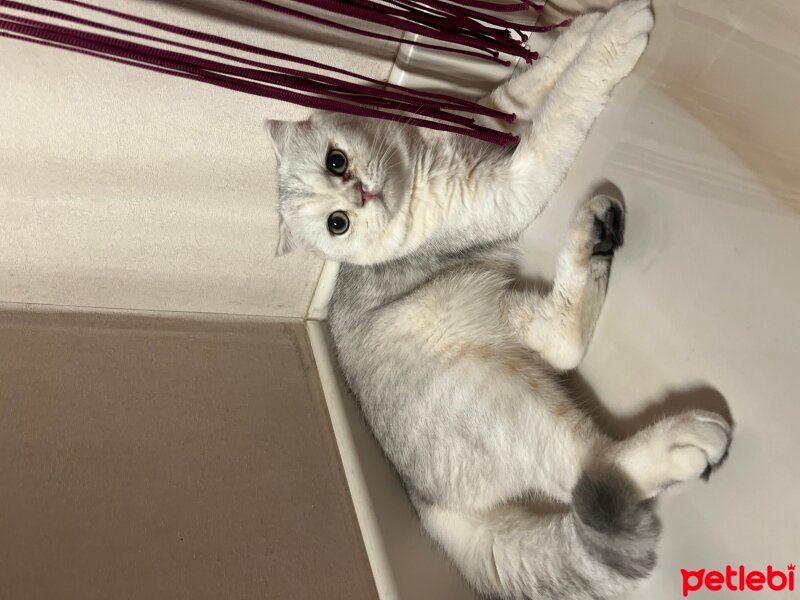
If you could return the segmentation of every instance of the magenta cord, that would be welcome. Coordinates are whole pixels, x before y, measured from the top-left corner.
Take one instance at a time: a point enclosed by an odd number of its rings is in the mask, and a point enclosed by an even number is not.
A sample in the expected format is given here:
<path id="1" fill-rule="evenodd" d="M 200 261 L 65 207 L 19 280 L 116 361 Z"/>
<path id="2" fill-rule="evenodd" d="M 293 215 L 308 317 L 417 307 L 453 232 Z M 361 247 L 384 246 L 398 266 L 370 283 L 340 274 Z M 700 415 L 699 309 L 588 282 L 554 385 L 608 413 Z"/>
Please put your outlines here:
<path id="1" fill-rule="evenodd" d="M 253 61 L 225 53 L 136 32 L 130 31 L 61 13 L 38 8 L 34 12 L 80 24 L 90 26 L 107 31 L 123 34 L 161 43 L 168 44 L 185 49 L 204 53 L 270 71 L 312 80 L 358 94 L 364 94 L 362 100 L 367 99 L 376 100 L 376 92 L 380 93 L 384 98 L 403 102 L 418 103 L 419 99 L 412 95 L 386 90 L 377 90 L 372 87 L 345 81 L 340 81 L 324 75 Z M 508 122 L 513 121 L 513 116 L 487 107 L 473 103 L 466 105 L 458 99 L 452 97 L 453 102 L 443 101 L 438 104 L 440 108 L 463 111 L 468 110 L 473 113 L 501 119 Z M 38 25 L 36 21 L 19 17 L 8 17 L 29 25 Z M 11 4 L 19 4 L 15 2 L 7 2 Z"/>
<path id="2" fill-rule="evenodd" d="M 509 133 L 478 125 L 472 115 L 481 115 L 512 123 L 514 116 L 473 102 L 445 94 L 415 90 L 377 80 L 339 68 L 215 35 L 173 25 L 76 0 L 54 0 L 62 3 L 111 16 L 213 45 L 324 70 L 359 80 L 364 83 L 342 80 L 320 73 L 248 59 L 225 52 L 126 29 L 12 0 L 0 0 L 1 7 L 172 47 L 167 49 L 81 29 L 0 12 L 0 37 L 66 50 L 125 65 L 179 77 L 235 91 L 297 104 L 310 108 L 390 121 L 468 136 L 498 145 L 515 144 L 519 139 Z M 547 31 L 562 26 L 567 22 L 545 27 L 511 22 L 500 17 L 479 12 L 486 9 L 495 12 L 541 11 L 541 5 L 525 0 L 515 3 L 498 4 L 477 0 L 382 0 L 291 0 L 296 4 L 350 17 L 365 23 L 398 29 L 458 47 L 444 47 L 414 39 L 409 40 L 362 29 L 278 5 L 268 0 L 238 0 L 255 6 L 339 30 L 368 37 L 412 44 L 508 64 L 501 54 L 519 57 L 529 62 L 538 56 L 523 46 L 527 32 Z M 198 53 L 219 59 L 205 58 Z"/>

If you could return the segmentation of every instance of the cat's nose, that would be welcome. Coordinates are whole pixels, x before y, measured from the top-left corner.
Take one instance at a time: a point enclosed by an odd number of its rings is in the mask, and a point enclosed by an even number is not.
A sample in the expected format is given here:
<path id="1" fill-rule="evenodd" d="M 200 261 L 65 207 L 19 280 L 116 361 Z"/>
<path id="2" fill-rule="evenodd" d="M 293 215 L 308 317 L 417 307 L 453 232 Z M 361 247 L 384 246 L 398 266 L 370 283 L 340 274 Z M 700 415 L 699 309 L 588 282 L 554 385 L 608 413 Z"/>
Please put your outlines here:
<path id="1" fill-rule="evenodd" d="M 369 201 L 379 199 L 382 197 L 380 191 L 375 192 L 371 191 L 362 185 L 361 189 L 361 193 L 362 205 L 366 204 Z"/>

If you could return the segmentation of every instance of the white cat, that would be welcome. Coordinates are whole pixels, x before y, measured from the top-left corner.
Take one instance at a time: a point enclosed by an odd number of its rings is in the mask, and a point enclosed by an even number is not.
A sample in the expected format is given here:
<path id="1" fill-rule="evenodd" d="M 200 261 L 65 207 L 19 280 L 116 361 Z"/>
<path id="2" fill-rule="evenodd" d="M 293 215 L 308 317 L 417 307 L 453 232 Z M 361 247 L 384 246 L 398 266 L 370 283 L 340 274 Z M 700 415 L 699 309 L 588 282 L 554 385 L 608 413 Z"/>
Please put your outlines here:
<path id="1" fill-rule="evenodd" d="M 647 500 L 671 484 L 705 475 L 724 458 L 731 438 L 731 426 L 717 414 L 695 410 L 665 419 L 620 443 L 605 435 L 574 404 L 558 384 L 558 371 L 576 368 L 584 354 L 605 295 L 612 256 L 622 237 L 624 206 L 606 195 L 590 199 L 579 211 L 558 262 L 552 290 L 544 295 L 515 280 L 516 236 L 533 220 L 556 190 L 615 84 L 630 72 L 644 50 L 654 21 L 649 0 L 622 2 L 606 14 L 588 14 L 575 20 L 537 65 L 500 87 L 486 100 L 494 106 L 518 113 L 520 145 L 510 150 L 449 134 L 321 113 L 302 123 L 270 122 L 270 132 L 279 157 L 281 252 L 306 246 L 342 263 L 330 310 L 330 323 L 341 368 L 379 442 L 403 479 L 427 531 L 441 544 L 471 584 L 481 593 L 500 598 L 614 598 L 634 588 L 654 567 L 659 524 Z M 536 505 L 541 497 L 559 503 L 563 508 L 541 512 Z"/>

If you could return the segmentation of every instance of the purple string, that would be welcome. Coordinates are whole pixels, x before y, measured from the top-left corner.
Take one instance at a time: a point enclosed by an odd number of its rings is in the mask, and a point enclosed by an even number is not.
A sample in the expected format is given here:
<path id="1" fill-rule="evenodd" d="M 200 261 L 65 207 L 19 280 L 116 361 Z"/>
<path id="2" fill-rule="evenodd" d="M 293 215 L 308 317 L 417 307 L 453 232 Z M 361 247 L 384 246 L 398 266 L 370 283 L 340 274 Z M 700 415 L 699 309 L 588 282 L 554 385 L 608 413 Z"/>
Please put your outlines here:
<path id="1" fill-rule="evenodd" d="M 515 12 L 529 9 L 533 9 L 540 13 L 543 9 L 543 5 L 534 3 L 527 0 L 512 4 L 496 4 L 493 2 L 489 2 L 478 0 L 460 0 L 459 4 L 485 10 L 489 10 L 499 12 Z"/>
<path id="2" fill-rule="evenodd" d="M 10 31 L 14 36 L 0 32 L 1 36 L 36 42 L 50 42 L 45 44 L 157 72 L 170 74 L 250 94 L 299 104 L 313 109 L 326 110 L 392 121 L 470 136 L 495 144 L 504 145 L 515 143 L 518 139 L 509 134 L 477 126 L 459 127 L 426 119 L 395 114 L 333 100 L 301 94 L 270 85 L 258 84 L 233 77 L 228 77 L 200 68 L 184 65 L 177 61 L 146 55 L 81 37 L 81 31 L 66 35 L 50 24 L 31 26 L 0 18 L 0 30 Z"/>
<path id="3" fill-rule="evenodd" d="M 240 42 L 219 36 L 177 26 L 86 3 L 79 0 L 55 0 L 59 2 L 83 8 L 178 35 L 259 55 L 313 67 L 345 75 L 377 85 L 402 91 L 406 93 L 442 100 L 463 105 L 467 111 L 474 112 L 479 111 L 479 105 L 467 100 L 443 94 L 412 89 L 371 78 L 333 66 Z M 64 14 L 8 0 L 0 0 L 0 5 L 60 18 Z M 513 121 L 513 115 L 497 112 L 496 118 Z M 126 35 L 135 35 L 132 31 Z"/>
<path id="4" fill-rule="evenodd" d="M 471 43 L 466 39 L 450 40 L 440 37 L 445 35 L 430 29 L 423 31 L 418 27 L 414 27 L 416 32 L 426 36 L 453 42 L 457 44 L 480 48 L 484 52 L 478 52 L 427 43 L 412 39 L 406 39 L 356 28 L 286 7 L 275 4 L 266 0 L 238 0 L 243 2 L 269 10 L 335 29 L 375 39 L 409 44 L 432 49 L 485 59 L 506 66 L 510 66 L 510 61 L 500 59 L 498 51 Z M 412 31 L 409 21 L 408 23 L 391 25 L 398 29 Z M 521 46 L 514 49 L 518 55 L 533 54 Z M 310 4 L 314 0 L 309 0 Z"/>
<path id="5" fill-rule="evenodd" d="M 447 5 L 446 9 L 438 6 L 434 6 L 434 1 L 426 0 L 423 6 L 413 0 L 383 0 L 393 6 L 380 5 L 380 10 L 386 13 L 403 18 L 412 18 L 423 24 L 442 30 L 446 30 L 457 35 L 471 35 L 480 39 L 490 38 L 495 41 L 507 42 L 510 37 L 507 28 L 511 26 L 518 34 L 522 43 L 528 38 L 512 24 L 493 16 L 475 13 L 483 22 L 501 25 L 502 29 L 489 27 L 473 18 L 473 12 L 463 8 L 459 10 Z M 373 11 L 377 10 L 375 3 L 370 0 L 350 0 L 365 9 Z"/>
<path id="6" fill-rule="evenodd" d="M 225 53 L 149 35 L 131 31 L 53 11 L 32 7 L 31 12 L 101 29 L 107 31 L 172 45 L 178 47 L 211 55 L 256 67 L 260 69 L 297 77 L 329 85 L 331 90 L 338 89 L 343 95 L 346 90 L 360 95 L 361 101 L 376 104 L 380 99 L 374 95 L 379 92 L 384 98 L 416 105 L 421 100 L 410 94 L 396 92 L 389 90 L 379 90 L 363 85 L 339 80 L 323 75 L 249 60 Z M 470 106 L 469 112 L 480 114 L 513 122 L 513 116 L 477 104 Z M 466 107 L 462 102 L 437 101 L 439 108 L 464 111 Z M 40 25 L 36 21 L 19 17 L 7 17 L 31 25 Z M 11 6 L 19 3 L 8 1 Z M 110 41 L 115 38 L 105 38 Z"/>
<path id="7" fill-rule="evenodd" d="M 75 52 L 122 64 L 192 80 L 257 96 L 267 97 L 297 104 L 311 108 L 392 121 L 408 125 L 416 126 L 473 137 L 491 143 L 503 146 L 518 143 L 518 138 L 510 135 L 481 128 L 469 129 L 451 126 L 443 123 L 377 111 L 361 110 L 351 105 L 341 104 L 299 94 L 282 94 L 272 92 L 270 86 L 250 86 L 238 85 L 233 81 L 220 78 L 213 79 L 194 76 L 190 73 L 173 71 L 169 69 L 118 58 L 83 48 L 77 48 L 40 39 L 34 39 L 1 31 L 0 36 Z M 0 24 L 0 30 L 5 28 Z"/>
<path id="8" fill-rule="evenodd" d="M 500 51 L 523 58 L 529 63 L 532 59 L 532 52 L 520 44 L 510 42 L 506 43 L 499 40 L 493 45 L 487 45 L 485 41 L 478 40 L 466 35 L 457 35 L 444 32 L 432 27 L 428 27 L 419 24 L 410 19 L 399 19 L 380 10 L 383 6 L 373 4 L 373 9 L 366 9 L 351 3 L 345 3 L 334 0 L 292 0 L 297 3 L 356 18 L 378 24 L 404 30 L 450 43 L 461 44 L 487 52 Z M 277 5 L 266 0 L 239 0 L 274 10 Z M 420 8 L 416 8 L 409 14 L 411 18 L 426 14 Z M 312 20 L 316 18 L 292 10 L 295 15 L 305 19 Z M 481 26 L 478 31 L 485 30 L 486 26 Z M 335 24 L 336 27 L 345 28 L 340 24 Z M 284 7 L 278 7 L 281 11 Z"/>
<path id="9" fill-rule="evenodd" d="M 219 62 L 86 32 L 78 32 L 73 29 L 51 24 L 39 23 L 29 19 L 11 17 L 9 21 L 35 28 L 60 36 L 60 40 L 73 46 L 81 46 L 89 42 L 95 44 L 95 48 L 111 54 L 143 62 L 150 62 L 151 58 L 159 60 L 163 66 L 178 70 L 194 67 L 211 72 L 221 73 L 312 93 L 320 94 L 364 104 L 377 105 L 470 126 L 474 124 L 474 119 L 444 112 L 438 107 L 421 105 L 409 102 L 404 99 L 374 97 L 365 93 L 373 93 L 373 89 L 361 86 L 361 93 L 349 93 L 341 88 L 338 81 L 331 79 L 332 85 L 309 80 L 302 71 L 293 74 L 273 73 L 264 70 L 244 68 Z M 28 30 L 18 32 L 32 34 Z"/>
<path id="10" fill-rule="evenodd" d="M 330 66 L 217 36 L 160 22 L 75 0 L 55 0 L 212 44 L 328 70 L 386 87 L 378 89 L 316 73 L 255 61 L 222 52 L 116 27 L 11 0 L 0 0 L 0 6 L 184 49 L 247 65 L 243 67 L 68 27 L 0 13 L 0 36 L 67 50 L 115 62 L 259 96 L 295 103 L 306 107 L 398 122 L 465 135 L 500 145 L 514 144 L 519 139 L 511 134 L 476 125 L 473 118 L 447 111 L 451 110 L 489 116 L 511 122 L 514 116 L 448 95 L 410 89 L 376 80 Z M 428 0 L 433 6 L 414 0 L 386 0 L 396 6 L 389 7 L 366 0 L 347 0 L 346 8 L 337 0 L 294 0 L 299 3 L 353 16 L 373 22 L 417 32 L 429 29 L 435 39 L 464 45 L 497 55 L 508 47 L 522 48 L 505 29 L 490 28 L 473 20 L 471 9 L 461 9 L 446 0 Z M 254 5 L 314 21 L 320 19 L 262 0 L 240 0 Z M 536 7 L 527 0 L 516 5 L 501 5 L 521 10 Z M 518 27 L 501 19 L 494 19 L 504 27 Z M 412 117 L 380 109 L 410 113 Z M 486 3 L 467 1 L 473 7 Z M 379 5 L 384 12 L 375 11 Z M 347 27 L 332 23 L 337 28 Z"/>

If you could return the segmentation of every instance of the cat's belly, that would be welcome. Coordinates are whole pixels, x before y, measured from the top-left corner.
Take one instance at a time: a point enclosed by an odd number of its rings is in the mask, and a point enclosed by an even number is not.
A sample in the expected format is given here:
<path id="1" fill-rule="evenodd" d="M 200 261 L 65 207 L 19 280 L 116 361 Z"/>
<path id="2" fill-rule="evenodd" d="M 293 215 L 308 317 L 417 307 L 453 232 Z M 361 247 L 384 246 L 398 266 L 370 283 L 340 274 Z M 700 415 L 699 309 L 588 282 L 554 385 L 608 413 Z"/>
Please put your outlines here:
<path id="1" fill-rule="evenodd" d="M 478 328 L 469 332 L 415 322 L 395 319 L 391 333 L 386 330 L 366 347 L 375 348 L 378 343 L 383 351 L 350 353 L 342 365 L 360 403 L 366 419 L 383 449 L 411 489 L 422 498 L 443 505 L 468 501 L 479 505 L 493 497 L 503 471 L 500 467 L 481 468 L 480 472 L 489 476 L 474 477 L 473 466 L 481 463 L 502 465 L 508 452 L 513 452 L 520 438 L 532 436 L 548 441 L 561 422 L 567 422 L 573 409 L 557 384 L 552 370 L 533 352 L 511 339 L 511 332 Z"/>
<path id="2" fill-rule="evenodd" d="M 509 278 L 500 272 L 466 268 L 437 279 L 396 301 L 372 310 L 359 321 L 335 322 L 340 364 L 379 443 L 411 489 L 422 498 L 444 505 L 468 502 L 478 506 L 496 496 L 496 489 L 508 480 L 529 475 L 506 473 L 505 468 L 509 454 L 530 446 L 533 438 L 545 445 L 560 436 L 553 432 L 570 429 L 572 407 L 556 382 L 552 369 L 534 352 L 524 345 L 501 312 Z"/>

